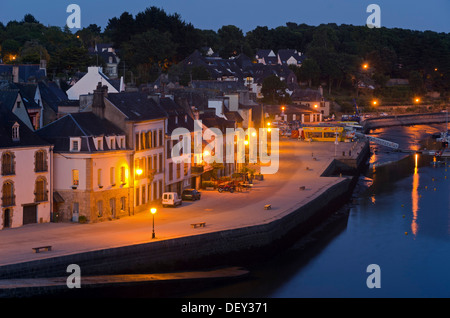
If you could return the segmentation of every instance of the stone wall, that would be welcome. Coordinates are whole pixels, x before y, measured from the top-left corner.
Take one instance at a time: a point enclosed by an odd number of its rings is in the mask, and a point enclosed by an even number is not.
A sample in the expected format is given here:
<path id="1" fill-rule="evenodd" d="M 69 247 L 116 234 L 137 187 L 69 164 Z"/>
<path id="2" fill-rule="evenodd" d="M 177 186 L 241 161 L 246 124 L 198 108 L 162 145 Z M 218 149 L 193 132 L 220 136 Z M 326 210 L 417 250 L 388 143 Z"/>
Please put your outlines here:
<path id="1" fill-rule="evenodd" d="M 99 275 L 154 271 L 187 270 L 191 267 L 203 267 L 225 265 L 238 265 L 246 260 L 253 260 L 268 257 L 290 241 L 292 237 L 297 238 L 314 224 L 332 212 L 331 207 L 347 199 L 347 195 L 352 191 L 353 179 L 347 177 L 343 179 L 329 188 L 305 205 L 281 218 L 277 219 L 270 223 L 178 238 L 141 244 L 81 253 L 0 267 L 0 279 L 24 277 L 42 277 L 67 276 L 66 269 L 69 264 L 78 264 L 82 270 L 82 275 Z"/>

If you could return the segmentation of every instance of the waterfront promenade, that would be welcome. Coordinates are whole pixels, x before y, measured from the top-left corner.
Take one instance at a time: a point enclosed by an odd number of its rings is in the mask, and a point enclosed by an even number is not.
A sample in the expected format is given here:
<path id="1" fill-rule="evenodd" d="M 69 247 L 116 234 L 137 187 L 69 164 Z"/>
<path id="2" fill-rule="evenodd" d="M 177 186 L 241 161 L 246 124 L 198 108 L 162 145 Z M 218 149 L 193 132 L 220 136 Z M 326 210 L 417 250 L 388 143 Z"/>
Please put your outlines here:
<path id="1" fill-rule="evenodd" d="M 184 201 L 182 207 L 172 208 L 163 208 L 159 206 L 155 219 L 155 228 L 156 238 L 152 240 L 152 214 L 142 213 L 110 221 L 89 224 L 57 223 L 34 224 L 0 231 L 0 273 L 4 265 L 13 264 L 86 252 L 160 241 L 263 224 L 282 218 L 320 195 L 329 188 L 341 182 L 346 177 L 321 177 L 321 175 L 334 159 L 336 154 L 340 156 L 352 149 L 352 157 L 357 156 L 361 145 L 354 143 L 339 143 L 336 147 L 334 143 L 307 142 L 295 140 L 280 139 L 280 170 L 274 175 L 265 175 L 263 181 L 255 180 L 253 188 L 249 191 L 230 193 L 219 193 L 215 191 L 202 191 L 202 200 L 192 202 Z M 52 250 L 47 252 L 33 253 L 32 247 L 52 244 Z M 206 221 L 206 227 L 193 229 L 189 224 Z M 271 204 L 272 209 L 268 210 L 263 209 L 265 204 Z M 306 190 L 299 190 L 303 185 Z"/>

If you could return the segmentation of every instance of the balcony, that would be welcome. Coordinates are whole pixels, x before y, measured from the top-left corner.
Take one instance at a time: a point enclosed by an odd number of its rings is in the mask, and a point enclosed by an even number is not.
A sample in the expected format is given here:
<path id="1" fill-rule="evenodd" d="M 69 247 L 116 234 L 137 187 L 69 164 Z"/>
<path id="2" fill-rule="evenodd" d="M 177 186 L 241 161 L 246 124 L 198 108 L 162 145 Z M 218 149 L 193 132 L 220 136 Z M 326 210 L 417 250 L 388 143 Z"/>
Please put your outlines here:
<path id="1" fill-rule="evenodd" d="M 204 171 L 204 166 L 192 166 L 191 169 L 191 175 L 195 175 L 195 174 L 199 175 L 203 173 Z"/>

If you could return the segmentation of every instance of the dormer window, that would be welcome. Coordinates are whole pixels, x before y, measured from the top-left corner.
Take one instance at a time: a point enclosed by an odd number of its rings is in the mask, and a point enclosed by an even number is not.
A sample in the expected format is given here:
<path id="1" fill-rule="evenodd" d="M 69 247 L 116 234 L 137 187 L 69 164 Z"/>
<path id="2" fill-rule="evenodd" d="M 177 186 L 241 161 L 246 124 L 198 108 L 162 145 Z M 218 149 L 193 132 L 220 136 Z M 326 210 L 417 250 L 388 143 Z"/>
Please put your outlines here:
<path id="1" fill-rule="evenodd" d="M 81 143 L 81 138 L 70 138 L 70 151 L 73 152 L 78 152 L 80 151 Z"/>
<path id="2" fill-rule="evenodd" d="M 107 137 L 108 143 L 109 148 L 112 150 L 116 149 L 116 144 L 115 137 L 113 136 L 111 137 Z"/>
<path id="3" fill-rule="evenodd" d="M 19 133 L 19 124 L 16 122 L 12 127 L 12 140 L 16 142 L 20 140 Z"/>
<path id="4" fill-rule="evenodd" d="M 102 137 L 98 137 L 97 139 L 96 137 L 96 143 L 95 143 L 97 150 L 98 151 L 102 151 L 103 149 L 103 139 Z"/>

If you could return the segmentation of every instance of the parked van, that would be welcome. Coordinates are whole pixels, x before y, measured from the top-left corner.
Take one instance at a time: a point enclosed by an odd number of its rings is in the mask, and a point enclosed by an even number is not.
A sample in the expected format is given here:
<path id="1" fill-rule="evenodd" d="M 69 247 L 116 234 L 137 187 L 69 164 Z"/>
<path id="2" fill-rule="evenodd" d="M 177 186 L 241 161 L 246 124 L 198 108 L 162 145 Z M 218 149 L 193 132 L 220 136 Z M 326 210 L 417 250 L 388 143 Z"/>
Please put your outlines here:
<path id="1" fill-rule="evenodd" d="M 162 198 L 162 206 L 164 207 L 168 206 L 172 206 L 174 207 L 182 204 L 182 199 L 179 197 L 177 192 L 164 192 Z"/>

